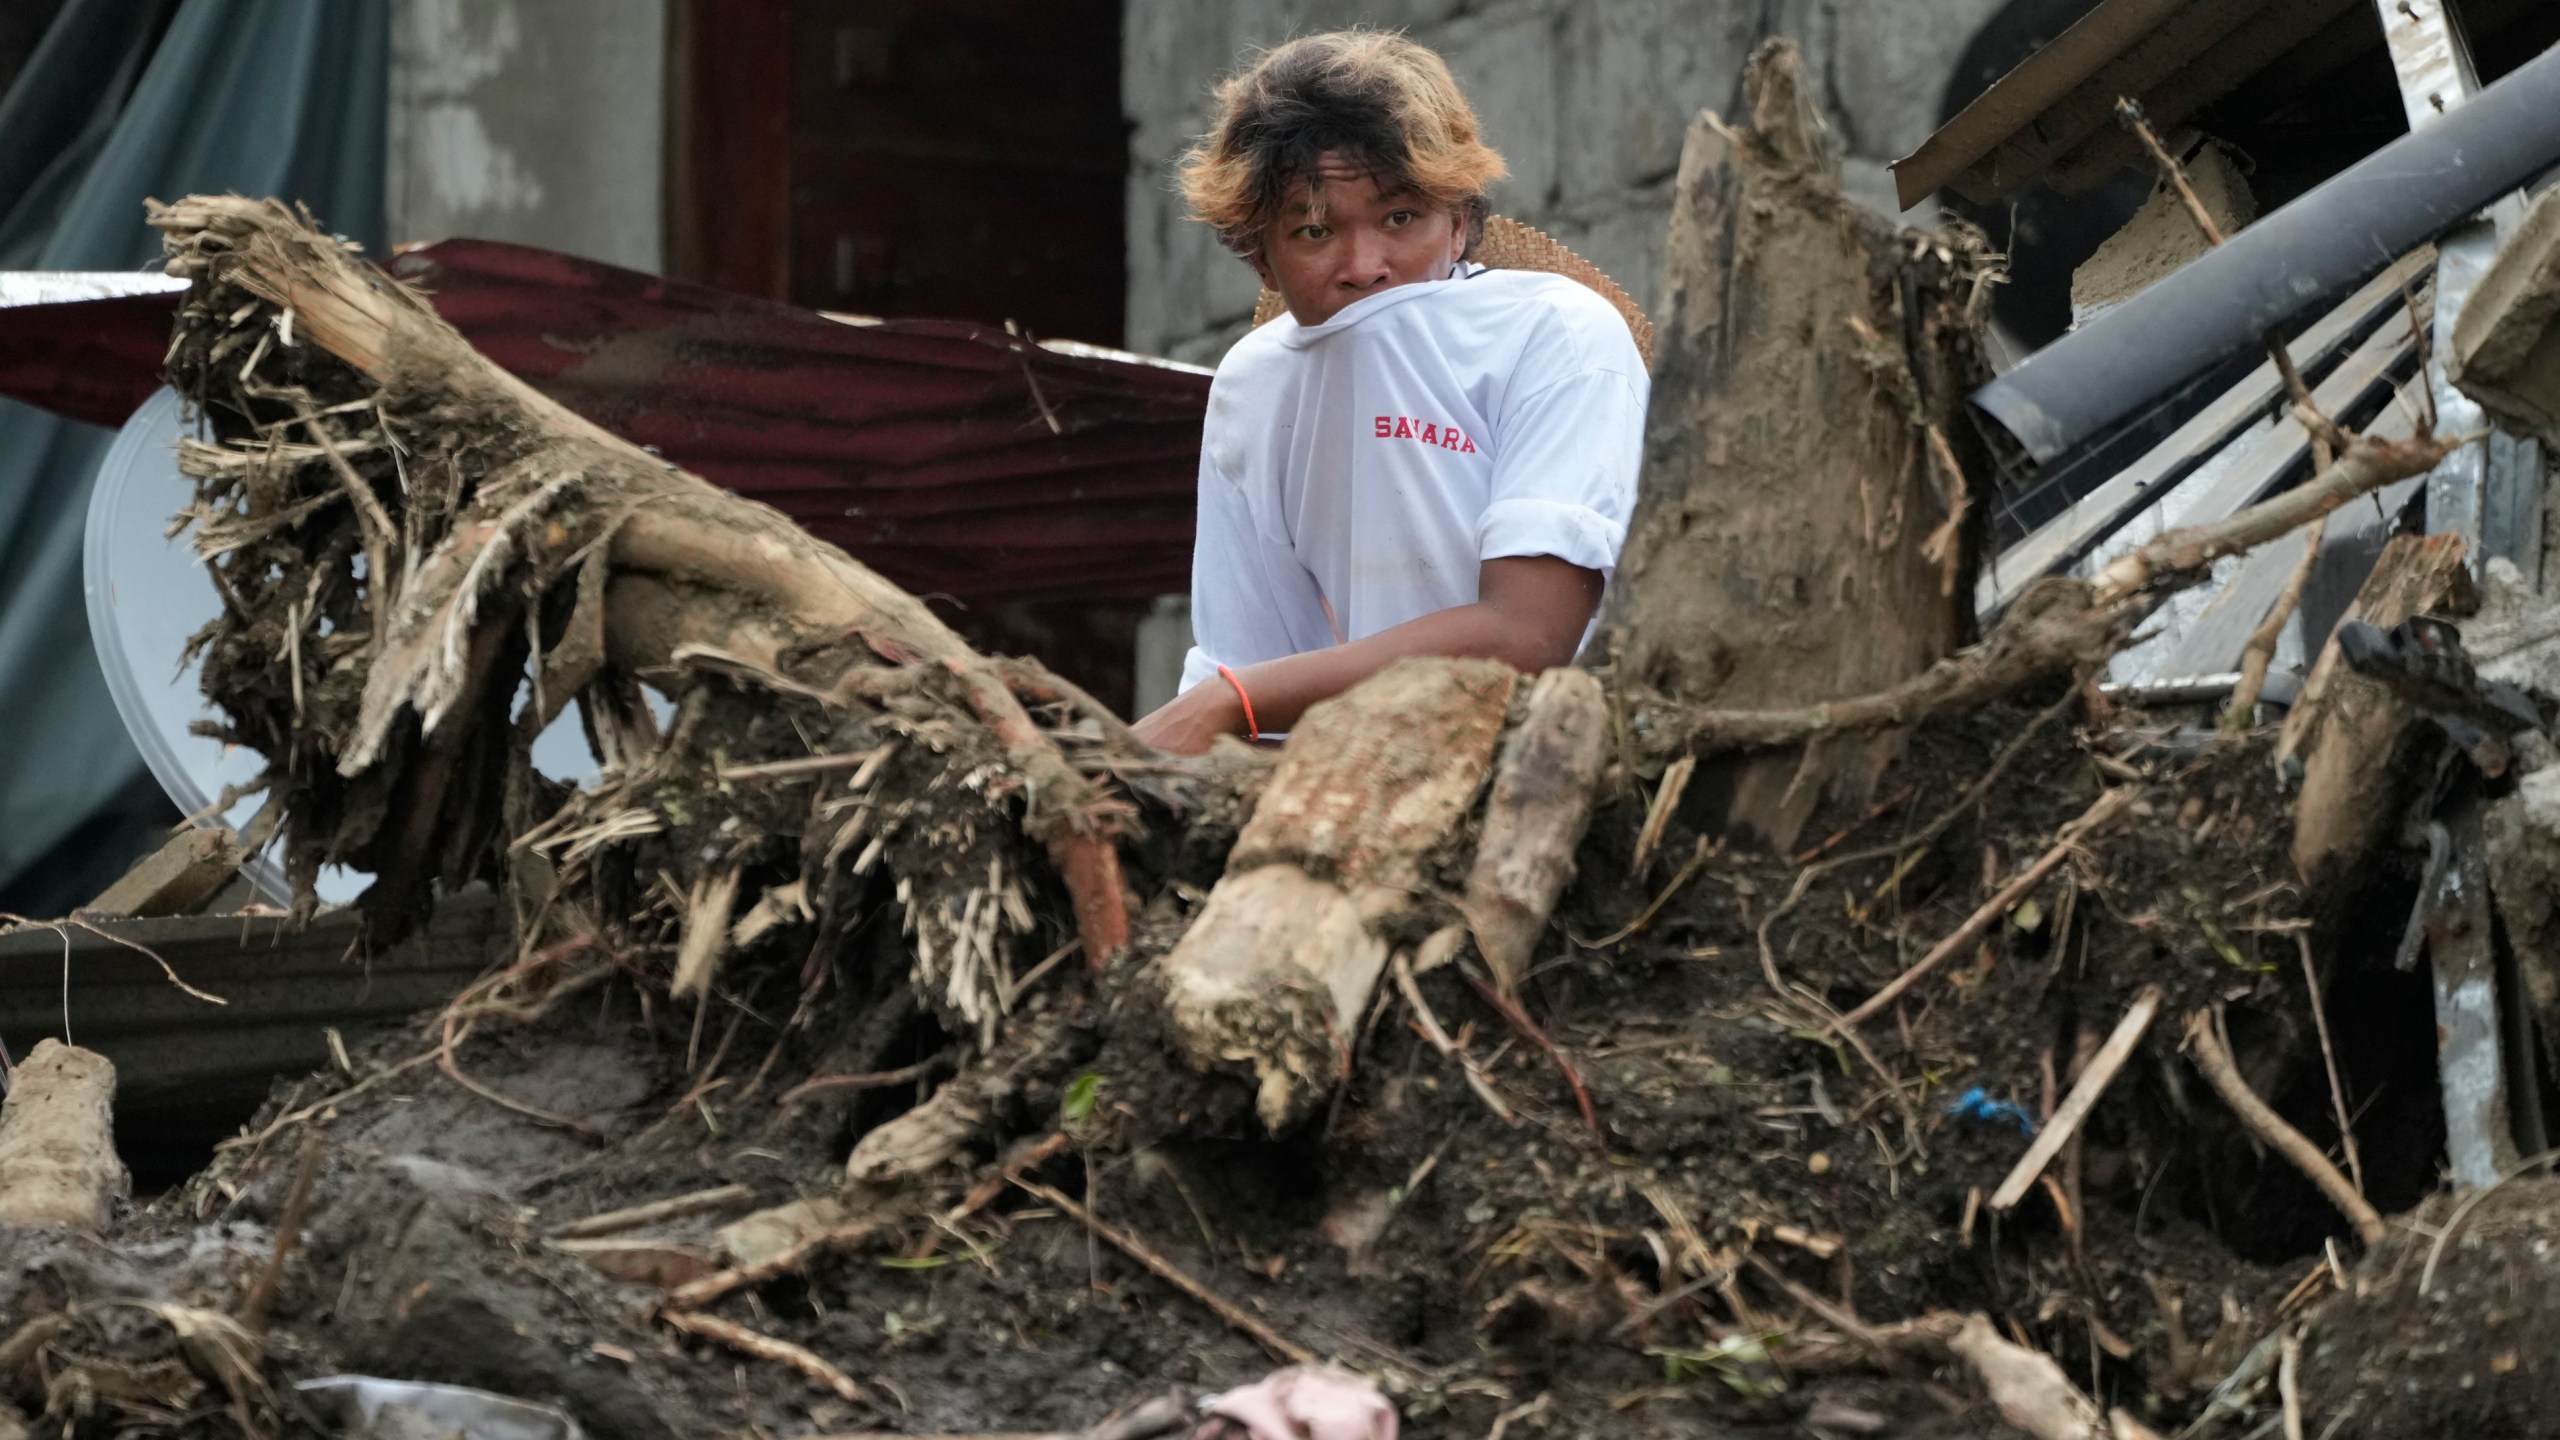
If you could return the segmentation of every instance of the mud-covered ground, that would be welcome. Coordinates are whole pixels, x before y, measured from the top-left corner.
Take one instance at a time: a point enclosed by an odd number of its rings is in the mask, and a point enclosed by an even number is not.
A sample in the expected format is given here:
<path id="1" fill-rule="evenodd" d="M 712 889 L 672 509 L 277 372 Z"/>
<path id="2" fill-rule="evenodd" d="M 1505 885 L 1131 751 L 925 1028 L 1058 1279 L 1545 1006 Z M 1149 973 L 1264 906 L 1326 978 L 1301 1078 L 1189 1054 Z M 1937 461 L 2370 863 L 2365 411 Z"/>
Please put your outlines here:
<path id="1" fill-rule="evenodd" d="M 2278 1416 L 2273 1354 L 2295 1333 L 2300 1403 L 2343 1435 L 2536 1433 L 2551 1380 L 2548 1209 L 2521 1183 L 2474 1207 L 2427 1271 L 2450 1204 L 2434 1200 L 2361 1265 L 2342 1217 L 2240 1129 L 2176 1048 L 2188 1013 L 2218 1004 L 2251 1084 L 2318 1144 L 2339 1134 L 2297 937 L 2318 962 L 2368 1194 L 2387 1215 L 2412 1209 L 2435 1187 L 2441 1146 L 2427 986 L 2389 963 L 2414 878 L 2390 867 L 2319 915 L 2291 881 L 2279 794 L 2262 745 L 2212 747 L 2134 717 L 2084 740 L 2076 706 L 2027 705 L 1920 734 L 1875 809 L 1817 823 L 1801 860 L 1704 849 L 1678 819 L 1639 872 L 1629 862 L 1651 781 L 1627 777 L 1601 815 L 1525 996 L 1543 1037 L 1508 1024 L 1453 964 L 1419 977 L 1424 1004 L 1480 1065 L 1489 1097 L 1422 1038 L 1392 985 L 1350 1048 L 1350 1080 L 1322 1122 L 1280 1142 L 1252 1134 L 1245 1098 L 1170 1066 L 1146 1034 L 1147 967 L 1213 876 L 1218 846 L 1163 836 L 1139 957 L 1100 979 L 1054 970 L 998 1043 L 1025 1052 L 987 1140 L 920 1192 L 846 1193 L 850 1146 L 952 1074 L 957 1044 L 906 998 L 895 917 L 877 916 L 813 992 L 798 957 L 736 964 L 702 1021 L 614 975 L 593 977 L 526 1024 L 483 1016 L 441 1065 L 434 1020 L 291 1086 L 193 1183 L 153 1200 L 109 1249 L 58 1241 L 20 1248 L 0 1280 L 0 1315 L 55 1321 L 33 1349 L 0 1339 L 0 1371 L 32 1411 L 58 1393 L 79 1434 L 221 1434 L 266 1403 L 284 1433 L 332 1433 L 292 1401 L 131 1371 L 179 1334 L 131 1298 L 235 1313 L 267 1261 L 301 1165 L 317 1166 L 309 1218 L 281 1266 L 266 1345 L 268 1380 L 345 1370 L 460 1382 L 562 1405 L 610 1437 L 1075 1428 L 1169 1386 L 1204 1392 L 1254 1379 L 1280 1361 L 1059 1207 L 1003 1179 L 1005 1163 L 1055 1131 L 1066 1143 L 1020 1167 L 1291 1342 L 1379 1379 L 1416 1435 L 1996 1435 L 2004 1432 L 1963 1373 L 1890 1327 L 1933 1311 L 1984 1311 L 2095 1395 L 2176 1434 L 2236 1368 L 2263 1380 L 2214 1421 L 2239 1436 Z M 719 1226 L 796 1199 L 882 1219 L 874 1235 L 715 1302 L 709 1313 L 808 1348 L 858 1381 L 864 1401 L 652 1320 L 666 1285 L 720 1265 Z M 2023 903 L 1847 1043 L 1807 1021 L 1806 991 L 1845 1011 L 1949 934 L 2110 785 L 2138 795 Z M 2146 984 L 2166 992 L 2159 1018 L 2080 1134 L 2011 1211 L 1989 1202 L 2089 1050 Z M 743 1190 L 716 1209 L 627 1233 L 619 1280 L 547 1236 L 583 1216 L 726 1184 Z M 897 1084 L 801 1088 L 814 1078 L 912 1071 Z"/>

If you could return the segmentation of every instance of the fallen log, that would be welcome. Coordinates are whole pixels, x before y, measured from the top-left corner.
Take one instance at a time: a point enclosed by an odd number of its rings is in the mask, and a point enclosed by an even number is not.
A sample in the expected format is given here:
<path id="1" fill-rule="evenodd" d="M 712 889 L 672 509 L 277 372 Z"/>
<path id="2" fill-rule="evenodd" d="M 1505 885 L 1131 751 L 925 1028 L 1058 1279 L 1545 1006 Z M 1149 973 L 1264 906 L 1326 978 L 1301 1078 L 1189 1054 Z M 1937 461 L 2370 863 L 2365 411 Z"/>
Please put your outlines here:
<path id="1" fill-rule="evenodd" d="M 44 1039 L 12 1070 L 6 1101 L 0 1101 L 0 1224 L 70 1227 L 93 1235 L 103 1231 L 116 1201 L 128 1193 L 129 1179 L 112 1143 L 115 1067 L 100 1054 Z"/>
<path id="2" fill-rule="evenodd" d="M 1256 1085 L 1256 1114 L 1276 1134 L 1305 1116 L 1332 1088 L 1346 1061 L 1345 1038 L 1354 1033 L 1389 957 L 1383 927 L 1427 893 L 1426 862 L 1453 837 L 1475 803 L 1503 732 L 1516 676 L 1497 661 L 1405 661 L 1305 714 L 1204 907 L 1162 964 L 1168 1029 L 1177 1050 L 1196 1069 L 1241 1071 Z"/>

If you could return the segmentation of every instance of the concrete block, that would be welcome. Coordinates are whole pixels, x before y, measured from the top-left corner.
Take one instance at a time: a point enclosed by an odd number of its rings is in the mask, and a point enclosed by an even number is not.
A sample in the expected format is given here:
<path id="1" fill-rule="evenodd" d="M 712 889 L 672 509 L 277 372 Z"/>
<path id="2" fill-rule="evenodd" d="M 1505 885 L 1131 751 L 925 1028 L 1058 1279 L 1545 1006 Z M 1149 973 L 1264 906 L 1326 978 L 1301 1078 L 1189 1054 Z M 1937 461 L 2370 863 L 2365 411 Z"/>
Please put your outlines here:
<path id="1" fill-rule="evenodd" d="M 1558 165 L 1561 203 L 1577 209 L 1599 203 L 1625 190 L 1665 182 L 1676 172 L 1681 146 L 1692 117 L 1702 108 L 1731 109 L 1738 73 L 1757 38 L 1756 17 L 1740 5 L 1681 3 L 1677 0 L 1628 0 L 1619 4 L 1578 8 L 1566 20 L 1558 45 Z"/>
<path id="2" fill-rule="evenodd" d="M 1435 42 L 1476 109 L 1486 140 L 1504 155 L 1511 174 L 1491 192 L 1495 210 L 1523 218 L 1554 207 L 1558 173 L 1557 43 L 1563 26 L 1560 17 L 1544 8 L 1523 8 L 1459 20 L 1438 33 Z"/>
<path id="3" fill-rule="evenodd" d="M 662 267 L 666 17 L 664 0 L 407 0 L 393 9 L 387 194 L 393 241 L 421 241 L 460 235 L 533 244 L 654 273 Z"/>

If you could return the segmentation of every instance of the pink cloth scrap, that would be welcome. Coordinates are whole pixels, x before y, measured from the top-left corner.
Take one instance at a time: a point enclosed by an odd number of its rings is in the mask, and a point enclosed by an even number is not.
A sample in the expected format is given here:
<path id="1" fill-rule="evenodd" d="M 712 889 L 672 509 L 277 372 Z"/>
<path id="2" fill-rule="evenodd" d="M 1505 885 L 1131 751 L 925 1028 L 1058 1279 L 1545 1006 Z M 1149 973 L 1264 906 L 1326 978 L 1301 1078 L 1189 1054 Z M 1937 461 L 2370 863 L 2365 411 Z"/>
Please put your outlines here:
<path id="1" fill-rule="evenodd" d="M 1208 1403 L 1207 1413 L 1242 1426 L 1253 1440 L 1398 1440 L 1398 1414 L 1372 1381 L 1334 1366 L 1319 1365 L 1284 1368 L 1253 1384 L 1224 1393 Z"/>

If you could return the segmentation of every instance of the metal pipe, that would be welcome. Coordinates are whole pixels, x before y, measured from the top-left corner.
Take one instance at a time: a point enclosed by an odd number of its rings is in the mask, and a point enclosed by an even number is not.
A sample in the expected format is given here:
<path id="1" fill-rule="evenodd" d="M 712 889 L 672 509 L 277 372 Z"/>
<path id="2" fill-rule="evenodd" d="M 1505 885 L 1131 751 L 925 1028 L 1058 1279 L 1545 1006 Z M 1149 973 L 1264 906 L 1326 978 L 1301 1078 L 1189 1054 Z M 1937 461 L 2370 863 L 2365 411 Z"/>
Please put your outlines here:
<path id="1" fill-rule="evenodd" d="M 2354 286 L 2414 247 L 2450 229 L 2560 159 L 2560 49 L 2553 49 L 2509 74 L 2422 130 L 2396 140 L 2080 329 L 2065 336 L 1974 393 L 1972 399 L 2041 462 L 2050 460 L 2201 370 L 2261 343 L 2266 333 Z"/>

